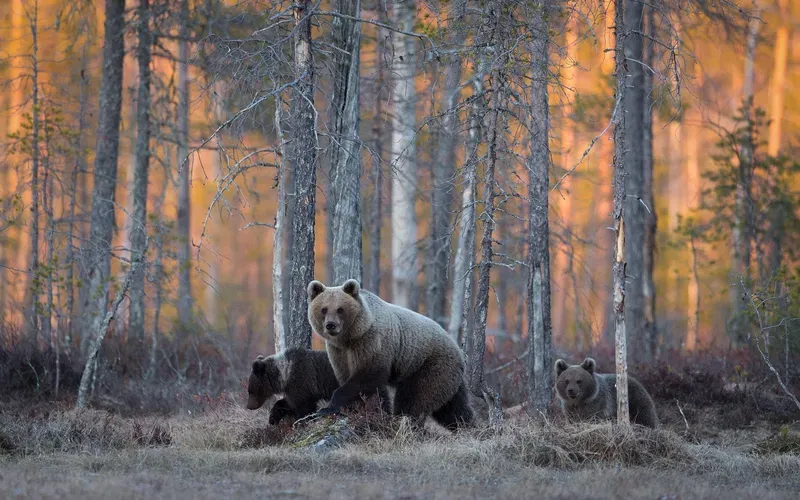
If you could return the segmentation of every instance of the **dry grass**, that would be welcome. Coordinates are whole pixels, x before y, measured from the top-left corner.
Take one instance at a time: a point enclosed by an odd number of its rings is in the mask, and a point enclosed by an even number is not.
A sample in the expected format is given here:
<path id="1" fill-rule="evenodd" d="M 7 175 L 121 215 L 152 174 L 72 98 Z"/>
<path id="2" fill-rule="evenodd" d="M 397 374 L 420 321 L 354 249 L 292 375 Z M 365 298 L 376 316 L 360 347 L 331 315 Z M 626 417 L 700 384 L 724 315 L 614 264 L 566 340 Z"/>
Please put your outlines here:
<path id="1" fill-rule="evenodd" d="M 266 411 L 250 412 L 230 403 L 200 416 L 163 419 L 128 419 L 97 411 L 75 412 L 58 410 L 33 416 L 0 412 L 0 488 L 23 498 L 87 497 L 142 498 L 146 497 L 203 498 L 252 495 L 347 498 L 482 498 L 486 497 L 613 498 L 793 498 L 800 487 L 800 458 L 794 449 L 764 448 L 764 439 L 747 441 L 740 437 L 735 445 L 693 444 L 670 430 L 622 429 L 609 424 L 576 426 L 534 422 L 508 423 L 500 431 L 476 430 L 455 436 L 432 429 L 417 429 L 404 419 L 392 419 L 365 412 L 348 415 L 346 423 L 327 419 L 294 430 L 290 426 L 268 427 Z M 339 447 L 313 447 L 319 441 L 332 438 Z M 790 443 L 798 434 L 787 427 L 782 440 Z"/>

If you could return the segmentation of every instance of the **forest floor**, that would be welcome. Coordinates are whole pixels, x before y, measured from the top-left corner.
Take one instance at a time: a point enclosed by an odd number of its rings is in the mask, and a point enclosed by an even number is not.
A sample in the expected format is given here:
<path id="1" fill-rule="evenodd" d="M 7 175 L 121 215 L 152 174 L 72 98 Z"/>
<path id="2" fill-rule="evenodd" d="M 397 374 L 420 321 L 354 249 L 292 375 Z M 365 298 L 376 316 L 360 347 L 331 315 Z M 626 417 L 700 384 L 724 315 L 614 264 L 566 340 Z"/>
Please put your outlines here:
<path id="1" fill-rule="evenodd" d="M 681 498 L 797 498 L 800 491 L 800 424 L 753 423 L 734 429 L 697 428 L 698 419 L 670 421 L 657 432 L 639 427 L 627 431 L 608 424 L 569 426 L 561 422 L 537 423 L 527 419 L 511 419 L 496 431 L 483 430 L 451 435 L 432 425 L 421 431 L 411 429 L 405 420 L 349 415 L 346 422 L 327 420 L 293 431 L 290 426 L 268 427 L 266 411 L 249 412 L 232 399 L 207 408 L 199 414 L 162 417 L 125 417 L 99 410 L 76 411 L 51 405 L 0 405 L 0 497 L 5 498 L 335 498 L 616 498 L 676 499 Z M 315 446 L 322 439 L 339 446 Z"/>

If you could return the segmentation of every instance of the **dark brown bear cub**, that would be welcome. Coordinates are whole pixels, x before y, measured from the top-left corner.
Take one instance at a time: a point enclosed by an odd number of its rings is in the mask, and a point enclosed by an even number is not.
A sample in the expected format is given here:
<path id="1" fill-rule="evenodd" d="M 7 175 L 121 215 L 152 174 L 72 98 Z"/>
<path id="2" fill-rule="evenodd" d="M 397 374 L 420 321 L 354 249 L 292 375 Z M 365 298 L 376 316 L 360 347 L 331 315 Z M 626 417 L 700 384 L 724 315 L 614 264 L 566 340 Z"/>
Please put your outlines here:
<path id="1" fill-rule="evenodd" d="M 556 391 L 566 418 L 575 421 L 583 421 L 595 419 L 616 419 L 617 411 L 616 374 L 603 374 L 595 373 L 595 360 L 587 357 L 580 365 L 569 365 L 562 359 L 555 361 Z M 653 401 L 647 391 L 641 383 L 629 375 L 628 382 L 630 419 L 634 423 L 654 428 L 659 425 Z"/>
<path id="2" fill-rule="evenodd" d="M 302 418 L 317 411 L 317 405 L 320 400 L 329 400 L 334 391 L 339 387 L 326 352 L 297 348 L 290 348 L 281 353 L 267 357 L 259 355 L 252 364 L 252 371 L 249 379 L 247 408 L 253 410 L 260 408 L 273 395 L 282 394 L 283 398 L 278 400 L 270 410 L 269 423 L 273 425 L 278 424 L 284 417 Z"/>

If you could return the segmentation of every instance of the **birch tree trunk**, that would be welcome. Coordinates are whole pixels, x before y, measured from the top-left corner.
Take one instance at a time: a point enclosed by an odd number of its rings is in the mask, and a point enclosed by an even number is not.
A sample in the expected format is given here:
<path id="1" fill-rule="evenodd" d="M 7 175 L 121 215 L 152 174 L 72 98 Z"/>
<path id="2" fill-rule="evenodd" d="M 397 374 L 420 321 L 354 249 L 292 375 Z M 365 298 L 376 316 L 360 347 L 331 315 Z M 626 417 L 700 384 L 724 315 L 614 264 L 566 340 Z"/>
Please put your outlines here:
<path id="1" fill-rule="evenodd" d="M 630 84 L 626 72 L 626 52 L 618 50 L 615 52 L 616 70 L 616 105 L 614 125 L 615 154 L 614 159 L 614 209 L 613 213 L 615 238 L 614 261 L 612 269 L 614 296 L 615 340 L 617 407 L 618 424 L 629 425 L 630 421 L 628 401 L 627 351 L 625 304 L 626 259 L 626 237 L 625 218 L 627 147 L 628 142 L 626 120 L 627 103 L 626 92 Z M 615 23 L 616 47 L 624 47 L 627 27 L 625 21 L 626 0 L 615 0 Z"/>
<path id="2" fill-rule="evenodd" d="M 452 207 L 453 178 L 455 169 L 455 147 L 458 135 L 456 128 L 457 114 L 455 107 L 459 99 L 462 69 L 462 57 L 455 53 L 448 58 L 444 70 L 442 96 L 442 117 L 438 132 L 439 143 L 432 171 L 431 226 L 426 293 L 426 315 L 443 325 L 447 322 L 445 312 L 448 273 L 450 261 L 452 224 L 450 214 Z M 466 35 L 466 28 L 462 24 L 466 9 L 467 0 L 458 0 L 452 7 L 448 29 L 452 34 L 451 45 L 456 49 L 463 45 Z"/>
<path id="3" fill-rule="evenodd" d="M 178 173 L 177 245 L 178 275 L 178 318 L 181 329 L 187 328 L 192 322 L 191 267 L 191 238 L 190 229 L 191 211 L 190 182 L 191 168 L 188 160 L 189 128 L 189 86 L 188 63 L 189 52 L 188 41 L 188 19 L 189 13 L 188 0 L 181 0 L 180 7 L 180 29 L 178 45 L 178 107 L 177 111 Z"/>
<path id="4" fill-rule="evenodd" d="M 655 47 L 653 40 L 655 36 L 655 10 L 651 7 L 647 7 L 645 31 L 647 40 L 645 45 L 644 60 L 644 87 L 642 108 L 643 114 L 643 140 L 642 144 L 643 160 L 642 167 L 643 173 L 642 200 L 647 206 L 649 210 L 644 213 L 645 221 L 645 230 L 643 262 L 643 269 L 644 273 L 642 283 L 644 321 L 641 333 L 643 350 L 642 360 L 651 361 L 656 353 L 658 341 L 658 335 L 656 321 L 656 290 L 654 276 L 654 266 L 657 225 L 654 190 L 652 106 L 653 76 L 650 68 L 654 67 Z"/>
<path id="5" fill-rule="evenodd" d="M 535 3 L 536 10 L 532 19 L 532 38 L 530 46 L 533 73 L 531 83 L 530 126 L 531 134 L 531 149 L 528 167 L 529 173 L 528 185 L 529 205 L 528 261 L 527 298 L 529 357 L 528 363 L 529 383 L 529 396 L 532 407 L 538 412 L 546 412 L 552 398 L 552 350 L 550 296 L 550 270 L 548 205 L 550 152 L 549 147 L 549 96 L 548 92 L 549 40 L 547 18 L 550 7 L 550 0 L 540 0 Z"/>
<path id="6" fill-rule="evenodd" d="M 789 42 L 791 34 L 792 22 L 791 11 L 789 7 L 789 0 L 778 0 L 778 5 L 780 24 L 777 29 L 774 53 L 774 65 L 770 90 L 770 121 L 768 133 L 768 155 L 777 156 L 780 151 L 786 80 L 787 65 L 789 54 Z"/>
<path id="7" fill-rule="evenodd" d="M 310 0 L 300 0 L 295 3 L 293 15 L 295 20 L 294 47 L 295 76 L 298 80 L 293 90 L 293 148 L 292 155 L 295 193 L 292 226 L 292 237 L 293 255 L 290 280 L 289 301 L 289 328 L 286 347 L 311 347 L 311 329 L 307 319 L 307 298 L 306 287 L 314 278 L 315 206 L 316 182 L 316 154 L 317 140 L 315 124 L 314 95 L 314 75 L 313 54 L 311 48 L 311 23 L 312 13 Z"/>
<path id="8" fill-rule="evenodd" d="M 361 22 L 334 16 L 333 20 L 334 44 L 339 50 L 334 51 L 335 69 L 332 105 L 334 126 L 332 131 L 334 140 L 339 142 L 333 145 L 332 172 L 333 210 L 333 284 L 339 285 L 350 279 L 362 280 L 363 271 L 362 258 L 362 230 L 360 204 L 360 175 L 361 171 L 359 127 L 360 123 L 360 56 Z M 361 0 L 335 0 L 334 5 L 335 11 L 351 18 L 359 18 L 361 13 Z"/>
<path id="9" fill-rule="evenodd" d="M 283 103 L 281 93 L 276 96 L 274 123 L 279 144 L 281 156 L 277 176 L 278 189 L 277 212 L 275 219 L 273 239 L 272 289 L 273 293 L 273 321 L 275 353 L 282 353 L 286 347 L 286 342 L 283 275 L 283 243 L 285 231 L 284 227 L 286 211 L 286 166 L 288 158 L 284 138 L 282 121 L 283 113 Z"/>
<path id="10" fill-rule="evenodd" d="M 626 276 L 630 284 L 626 291 L 626 328 L 635 335 L 634 339 L 635 351 L 644 352 L 643 334 L 645 321 L 644 308 L 643 284 L 645 275 L 644 258 L 645 236 L 645 218 L 648 212 L 639 200 L 644 198 L 643 158 L 644 102 L 645 98 L 643 56 L 643 2 L 636 0 L 626 1 L 624 46 L 624 50 L 627 86 L 624 97 L 625 124 L 625 143 L 624 168 L 626 188 L 624 215 Z"/>
<path id="11" fill-rule="evenodd" d="M 142 255 L 147 234 L 147 206 L 150 156 L 150 147 L 151 69 L 152 33 L 149 25 L 150 15 L 150 0 L 139 0 L 138 11 L 138 42 L 137 55 L 139 79 L 137 98 L 137 131 L 133 196 L 133 217 L 131 229 L 131 256 L 138 256 L 142 263 L 146 263 L 146 255 Z M 145 317 L 145 265 L 141 265 L 136 273 L 131 276 L 129 328 L 129 337 L 140 341 L 144 341 Z"/>
<path id="12" fill-rule="evenodd" d="M 106 310 L 110 273 L 111 247 L 114 223 L 115 193 L 119 144 L 119 131 L 121 107 L 124 48 L 124 23 L 125 0 L 106 0 L 102 79 L 100 93 L 99 117 L 89 238 L 82 247 L 84 276 L 82 280 L 82 316 L 84 320 L 84 331 L 100 333 Z M 88 335 L 83 335 L 82 351 L 88 347 Z"/>
<path id="13" fill-rule="evenodd" d="M 391 101 L 392 105 L 392 216 L 392 268 L 393 272 L 392 293 L 392 302 L 402 307 L 415 310 L 417 306 L 417 260 L 416 256 L 417 222 L 415 210 L 415 200 L 417 187 L 416 126 L 416 96 L 415 83 L 416 55 L 415 38 L 394 33 L 394 55 L 392 71 L 394 78 Z M 398 0 L 393 7 L 393 23 L 398 29 L 409 32 L 414 30 L 416 8 L 414 0 Z"/>
<path id="14" fill-rule="evenodd" d="M 380 295 L 381 275 L 381 233 L 383 222 L 383 178 L 382 163 L 384 155 L 384 138 L 387 134 L 383 106 L 382 90 L 386 82 L 386 70 L 385 63 L 388 34 L 385 28 L 378 27 L 376 44 L 377 70 L 375 115 L 373 125 L 373 145 L 374 149 L 372 178 L 373 188 L 373 195 L 370 219 L 370 266 L 367 289 Z M 383 5 L 378 5 L 378 18 L 383 22 L 387 22 Z"/>

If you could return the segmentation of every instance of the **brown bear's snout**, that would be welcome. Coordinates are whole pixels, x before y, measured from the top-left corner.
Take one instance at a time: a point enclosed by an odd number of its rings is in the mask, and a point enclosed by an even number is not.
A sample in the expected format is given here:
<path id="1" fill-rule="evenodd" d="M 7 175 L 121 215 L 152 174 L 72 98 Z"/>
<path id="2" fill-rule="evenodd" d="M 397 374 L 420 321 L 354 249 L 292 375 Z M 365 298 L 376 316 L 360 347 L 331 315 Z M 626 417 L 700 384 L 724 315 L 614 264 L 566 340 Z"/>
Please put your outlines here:
<path id="1" fill-rule="evenodd" d="M 567 391 L 567 394 L 569 397 L 574 399 L 577 395 L 577 391 L 573 388 L 569 388 Z"/>
<path id="2" fill-rule="evenodd" d="M 330 322 L 326 322 L 325 327 L 327 333 L 331 335 L 335 335 L 339 333 L 339 326 L 336 322 L 328 321 Z"/>

